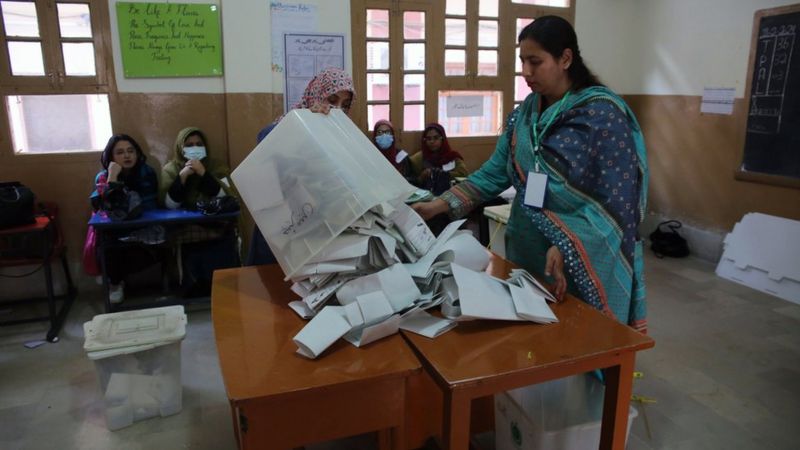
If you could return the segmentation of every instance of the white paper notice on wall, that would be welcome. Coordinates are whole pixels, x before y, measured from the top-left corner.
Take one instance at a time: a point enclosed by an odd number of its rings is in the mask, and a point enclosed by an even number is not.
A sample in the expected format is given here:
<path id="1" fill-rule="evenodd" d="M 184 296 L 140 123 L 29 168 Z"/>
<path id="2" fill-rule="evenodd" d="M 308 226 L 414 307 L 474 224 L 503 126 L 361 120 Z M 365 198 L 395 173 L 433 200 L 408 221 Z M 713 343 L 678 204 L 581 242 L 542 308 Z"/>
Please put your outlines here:
<path id="1" fill-rule="evenodd" d="M 317 74 L 329 67 L 344 69 L 344 35 L 304 33 L 303 34 L 287 33 L 283 35 L 285 60 L 284 71 L 285 90 L 284 95 L 284 112 L 288 111 L 291 107 L 300 102 L 307 85 L 313 78 Z"/>
<path id="2" fill-rule="evenodd" d="M 271 25 L 272 71 L 276 73 L 282 73 L 284 70 L 285 59 L 284 54 L 284 44 L 283 35 L 286 33 L 294 33 L 307 31 L 314 32 L 318 29 L 318 16 L 317 5 L 311 4 L 295 3 L 276 1 L 270 1 Z"/>
<path id="3" fill-rule="evenodd" d="M 447 117 L 482 117 L 484 114 L 484 97 L 480 96 L 451 96 L 447 98 Z"/>
<path id="4" fill-rule="evenodd" d="M 731 115 L 733 111 L 735 88 L 710 88 L 704 88 L 701 106 L 701 113 L 707 113 Z"/>

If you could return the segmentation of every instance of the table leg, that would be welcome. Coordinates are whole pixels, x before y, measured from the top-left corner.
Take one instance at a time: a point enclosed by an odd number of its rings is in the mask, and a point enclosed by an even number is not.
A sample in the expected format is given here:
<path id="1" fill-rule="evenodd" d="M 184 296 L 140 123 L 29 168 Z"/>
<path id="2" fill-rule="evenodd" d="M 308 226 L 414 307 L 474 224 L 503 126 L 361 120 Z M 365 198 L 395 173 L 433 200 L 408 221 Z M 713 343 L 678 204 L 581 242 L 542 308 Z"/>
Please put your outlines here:
<path id="1" fill-rule="evenodd" d="M 47 340 L 51 342 L 58 342 L 58 335 L 60 332 L 66 319 L 66 317 L 77 294 L 77 291 L 70 275 L 68 264 L 66 257 L 66 252 L 62 250 L 61 258 L 61 262 L 66 282 L 66 291 L 63 295 L 63 302 L 57 313 L 55 324 L 52 324 L 47 336 Z"/>
<path id="2" fill-rule="evenodd" d="M 47 341 L 52 342 L 58 342 L 58 337 L 57 314 L 55 300 L 55 295 L 53 287 L 52 269 L 50 260 L 52 249 L 51 250 L 52 234 L 52 222 L 44 231 L 45 237 L 43 240 L 43 249 L 42 260 L 45 276 L 48 307 L 50 322 L 50 327 L 46 336 Z"/>
<path id="3" fill-rule="evenodd" d="M 447 450 L 467 450 L 469 447 L 469 431 L 471 412 L 471 398 L 460 390 L 448 390 L 445 394 L 444 402 L 443 427 L 444 441 Z"/>
<path id="4" fill-rule="evenodd" d="M 408 390 L 408 380 L 405 378 L 400 392 L 403 404 L 402 414 L 396 417 L 398 421 L 393 428 L 385 428 L 377 431 L 378 445 L 379 450 L 406 450 L 406 431 L 405 426 L 406 410 L 408 406 L 408 401 L 406 393 Z"/>
<path id="5" fill-rule="evenodd" d="M 404 450 L 405 446 L 404 431 L 403 427 L 393 427 L 395 428 L 390 428 L 378 430 L 377 435 L 378 450 Z"/>
<path id="6" fill-rule="evenodd" d="M 98 260 L 100 267 L 103 284 L 104 299 L 105 307 L 105 313 L 113 312 L 109 296 L 110 283 L 107 274 L 106 263 L 106 237 L 104 232 L 96 229 L 95 232 L 98 233 L 97 238 L 97 245 L 96 249 Z"/>
<path id="7" fill-rule="evenodd" d="M 392 429 L 382 429 L 377 432 L 378 450 L 390 450 L 392 447 L 391 439 L 392 437 Z"/>
<path id="8" fill-rule="evenodd" d="M 635 355 L 634 351 L 622 354 L 620 364 L 606 369 L 604 373 L 606 382 L 600 445 L 601 450 L 625 450 L 630 400 L 632 392 L 633 374 Z"/>

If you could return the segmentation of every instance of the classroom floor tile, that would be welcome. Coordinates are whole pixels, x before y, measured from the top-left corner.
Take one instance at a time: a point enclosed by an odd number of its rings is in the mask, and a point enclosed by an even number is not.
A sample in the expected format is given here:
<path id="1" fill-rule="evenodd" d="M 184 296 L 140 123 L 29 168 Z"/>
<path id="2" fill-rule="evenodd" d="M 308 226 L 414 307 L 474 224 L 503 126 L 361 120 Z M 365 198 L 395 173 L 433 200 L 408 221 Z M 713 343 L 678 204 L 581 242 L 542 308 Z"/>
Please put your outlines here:
<path id="1" fill-rule="evenodd" d="M 628 448 L 638 450 L 738 449 L 779 450 L 796 448 L 800 437 L 800 383 L 800 307 L 714 276 L 714 265 L 695 259 L 657 259 L 648 254 L 646 258 L 649 333 L 656 341 L 656 347 L 637 355 L 637 368 L 645 377 L 634 382 L 634 393 L 655 399 L 656 403 L 636 406 L 640 413 L 633 425 Z M 79 295 L 57 343 L 29 349 L 22 344 L 44 337 L 46 323 L 0 327 L 0 448 L 5 449 L 234 449 L 235 445 L 230 413 L 217 359 L 209 310 L 189 311 L 189 325 L 182 349 L 183 410 L 175 416 L 145 420 L 113 433 L 105 428 L 104 411 L 94 366 L 84 353 L 82 323 L 102 311 L 102 297 L 99 291 Z M 375 435 L 363 435 L 344 440 L 307 446 L 307 450 L 377 449 Z M 492 432 L 477 439 L 482 449 L 494 449 Z M 0 307 L 0 316 L 9 313 Z"/>

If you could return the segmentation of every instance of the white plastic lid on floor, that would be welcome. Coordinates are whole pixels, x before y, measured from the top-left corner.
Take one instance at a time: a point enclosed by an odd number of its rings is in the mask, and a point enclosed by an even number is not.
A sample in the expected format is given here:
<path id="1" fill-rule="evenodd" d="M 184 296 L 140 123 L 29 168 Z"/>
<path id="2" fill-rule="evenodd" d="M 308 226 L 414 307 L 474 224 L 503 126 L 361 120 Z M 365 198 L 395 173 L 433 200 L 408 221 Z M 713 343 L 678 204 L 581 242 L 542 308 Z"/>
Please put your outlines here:
<path id="1" fill-rule="evenodd" d="M 748 213 L 734 227 L 732 232 L 725 237 L 725 248 L 723 258 L 732 260 L 737 268 L 744 269 L 750 266 L 758 268 L 767 272 L 770 279 L 778 281 L 784 278 L 789 278 L 795 281 L 800 281 L 800 221 L 758 213 Z"/>
<path id="2" fill-rule="evenodd" d="M 84 323 L 85 342 L 84 347 L 90 359 L 95 360 L 142 351 L 180 341 L 185 337 L 187 320 L 183 305 L 172 306 L 97 315 L 90 321 Z"/>
<path id="3" fill-rule="evenodd" d="M 724 251 L 716 270 L 717 275 L 730 280 L 795 303 L 800 304 L 800 221 L 758 213 L 747 213 L 734 227 L 733 231 L 726 236 L 724 242 Z"/>
<path id="4" fill-rule="evenodd" d="M 356 125 L 340 110 L 334 109 L 328 114 L 314 113 L 307 109 L 298 109 L 289 112 L 267 136 L 232 173 L 232 178 L 244 202 L 288 278 L 372 207 L 397 199 L 404 199 L 417 189 L 406 181 Z"/>

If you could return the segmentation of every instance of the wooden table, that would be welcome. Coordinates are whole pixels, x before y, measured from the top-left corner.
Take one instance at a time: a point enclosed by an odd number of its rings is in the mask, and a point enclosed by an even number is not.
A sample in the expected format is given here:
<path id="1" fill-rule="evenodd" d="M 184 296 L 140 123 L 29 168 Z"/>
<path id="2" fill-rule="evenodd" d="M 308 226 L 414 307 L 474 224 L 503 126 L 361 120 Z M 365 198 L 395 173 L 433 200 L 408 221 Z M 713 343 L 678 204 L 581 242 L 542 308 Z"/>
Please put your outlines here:
<path id="1" fill-rule="evenodd" d="M 465 322 L 449 332 L 432 340 L 412 333 L 403 332 L 444 394 L 443 434 L 445 447 L 451 450 L 464 450 L 468 449 L 471 400 L 520 387 L 599 369 L 605 369 L 606 384 L 600 449 L 624 450 L 635 357 L 635 352 L 655 346 L 653 340 L 613 320 L 576 298 L 569 296 L 563 302 L 553 305 L 553 310 L 561 322 L 550 325 L 488 321 Z M 507 277 L 513 265 L 494 254 L 487 272 L 503 279 Z"/>
<path id="2" fill-rule="evenodd" d="M 292 337 L 306 324 L 286 304 L 297 297 L 291 292 L 278 264 L 215 271 L 212 293 L 212 314 L 216 343 L 225 386 L 230 403 L 239 449 L 282 449 L 379 430 L 379 440 L 382 448 L 404 449 L 406 389 L 409 376 L 422 374 L 422 366 L 401 336 L 397 334 L 360 349 L 340 340 L 314 361 L 298 355 Z"/>

